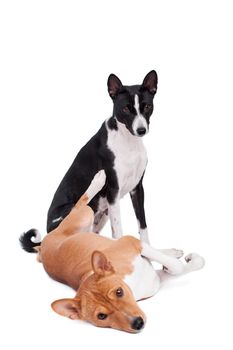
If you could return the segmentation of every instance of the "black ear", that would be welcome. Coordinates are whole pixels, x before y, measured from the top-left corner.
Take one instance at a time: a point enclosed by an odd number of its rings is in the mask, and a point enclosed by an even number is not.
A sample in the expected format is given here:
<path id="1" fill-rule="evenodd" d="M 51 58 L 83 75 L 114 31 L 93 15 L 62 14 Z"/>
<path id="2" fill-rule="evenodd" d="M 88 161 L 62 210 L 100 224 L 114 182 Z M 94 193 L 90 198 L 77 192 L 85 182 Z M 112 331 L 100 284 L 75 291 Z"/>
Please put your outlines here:
<path id="1" fill-rule="evenodd" d="M 120 80 L 116 75 L 112 74 L 110 74 L 109 78 L 108 76 L 108 81 L 107 83 L 108 87 L 108 91 L 111 98 L 115 98 L 116 96 L 119 92 L 122 87 L 122 84 Z"/>
<path id="2" fill-rule="evenodd" d="M 143 82 L 142 86 L 146 89 L 152 94 L 155 94 L 157 90 L 157 85 L 158 79 L 157 74 L 155 70 L 153 70 L 149 72 L 144 79 Z"/>

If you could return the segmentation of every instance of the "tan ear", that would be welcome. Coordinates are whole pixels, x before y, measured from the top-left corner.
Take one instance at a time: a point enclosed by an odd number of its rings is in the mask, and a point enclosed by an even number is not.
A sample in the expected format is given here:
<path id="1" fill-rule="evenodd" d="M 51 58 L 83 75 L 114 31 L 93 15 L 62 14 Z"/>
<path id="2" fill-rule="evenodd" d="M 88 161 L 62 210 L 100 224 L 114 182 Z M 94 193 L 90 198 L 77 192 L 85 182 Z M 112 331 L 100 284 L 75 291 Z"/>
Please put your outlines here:
<path id="1" fill-rule="evenodd" d="M 99 251 L 94 251 L 92 254 L 92 266 L 94 273 L 101 277 L 106 275 L 106 273 L 113 273 L 114 271 L 114 269 L 111 264 L 103 253 Z"/>
<path id="2" fill-rule="evenodd" d="M 78 299 L 61 299 L 54 301 L 51 305 L 52 309 L 59 314 L 63 316 L 65 316 L 72 319 L 79 319 L 80 317 L 80 300 Z"/>

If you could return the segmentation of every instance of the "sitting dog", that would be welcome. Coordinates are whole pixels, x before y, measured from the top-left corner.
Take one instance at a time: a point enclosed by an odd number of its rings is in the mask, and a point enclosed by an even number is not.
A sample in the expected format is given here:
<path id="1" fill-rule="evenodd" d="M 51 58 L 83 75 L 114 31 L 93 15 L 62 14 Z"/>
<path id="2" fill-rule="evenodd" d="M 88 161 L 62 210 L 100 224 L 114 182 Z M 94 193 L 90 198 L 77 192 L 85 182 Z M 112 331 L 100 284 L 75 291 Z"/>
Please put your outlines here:
<path id="1" fill-rule="evenodd" d="M 114 238 L 120 238 L 122 235 L 122 230 L 120 212 L 120 200 L 125 194 L 130 193 L 139 227 L 139 233 L 142 240 L 148 242 L 147 228 L 144 210 L 144 192 L 142 182 L 147 162 L 147 158 L 146 151 L 142 142 L 142 136 L 148 133 L 150 120 L 153 110 L 153 99 L 157 89 L 157 75 L 155 71 L 151 71 L 146 76 L 141 85 L 127 86 L 123 86 L 118 77 L 111 73 L 108 79 L 108 92 L 113 101 L 113 115 L 105 121 L 99 130 L 80 151 L 59 186 L 55 194 L 48 212 L 47 225 L 47 232 L 54 230 L 70 211 L 89 185 L 93 177 L 99 170 L 104 169 L 107 177 L 105 186 L 91 201 L 89 205 L 93 210 L 95 214 L 93 231 L 99 233 L 109 217 L 111 222 L 112 234 Z"/>
<path id="2" fill-rule="evenodd" d="M 72 287 L 78 291 L 73 299 L 62 299 L 53 302 L 51 306 L 58 314 L 74 319 L 86 320 L 99 327 L 109 327 L 133 333 L 139 332 L 144 327 L 146 319 L 144 314 L 135 301 L 153 296 L 159 290 L 161 273 L 165 274 L 179 275 L 199 269 L 204 266 L 204 259 L 196 254 L 190 254 L 185 258 L 186 264 L 177 259 L 183 255 L 182 251 L 173 249 L 161 250 L 154 249 L 146 243 L 131 236 L 125 236 L 117 240 L 113 240 L 90 232 L 94 218 L 94 212 L 88 204 L 104 186 L 106 179 L 103 169 L 94 178 L 85 194 L 81 197 L 69 214 L 59 225 L 59 226 L 46 236 L 41 243 L 32 242 L 31 237 L 38 238 L 37 230 L 31 230 L 20 237 L 22 247 L 29 252 L 38 251 L 38 260 L 42 262 L 45 269 L 51 277 Z M 164 266 L 164 270 L 159 273 L 154 270 L 151 261 L 156 261 Z"/>

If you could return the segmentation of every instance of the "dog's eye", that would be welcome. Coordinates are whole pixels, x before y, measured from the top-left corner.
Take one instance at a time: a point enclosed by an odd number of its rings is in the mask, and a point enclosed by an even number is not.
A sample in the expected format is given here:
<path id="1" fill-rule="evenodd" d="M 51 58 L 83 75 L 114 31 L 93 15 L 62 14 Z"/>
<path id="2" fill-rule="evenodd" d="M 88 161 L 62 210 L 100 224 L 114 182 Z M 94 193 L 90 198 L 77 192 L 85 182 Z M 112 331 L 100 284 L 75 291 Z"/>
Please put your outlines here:
<path id="1" fill-rule="evenodd" d="M 122 288 L 121 287 L 117 289 L 116 292 L 116 296 L 119 297 L 123 297 L 124 296 L 124 292 Z"/>
<path id="2" fill-rule="evenodd" d="M 97 316 L 99 320 L 103 320 L 107 318 L 108 315 L 103 313 L 99 313 Z"/>
<path id="3" fill-rule="evenodd" d="M 151 109 L 152 106 L 147 104 L 144 106 L 144 111 L 147 112 Z"/>
<path id="4" fill-rule="evenodd" d="M 123 109 L 124 114 L 125 113 L 129 113 L 130 111 L 128 107 L 129 106 L 125 106 Z"/>

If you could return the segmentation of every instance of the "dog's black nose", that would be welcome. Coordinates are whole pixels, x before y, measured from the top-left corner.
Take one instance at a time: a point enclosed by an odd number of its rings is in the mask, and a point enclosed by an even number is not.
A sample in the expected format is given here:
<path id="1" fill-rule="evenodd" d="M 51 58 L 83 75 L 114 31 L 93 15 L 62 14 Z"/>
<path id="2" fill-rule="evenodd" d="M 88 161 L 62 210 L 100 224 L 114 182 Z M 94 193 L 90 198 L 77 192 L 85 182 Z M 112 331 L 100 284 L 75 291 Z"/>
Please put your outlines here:
<path id="1" fill-rule="evenodd" d="M 139 330 L 143 328 L 144 326 L 144 321 L 142 317 L 138 317 L 134 318 L 134 319 L 131 325 L 132 327 L 132 329 L 137 330 Z"/>
<path id="2" fill-rule="evenodd" d="M 144 127 L 139 127 L 141 128 L 137 128 L 137 130 L 136 130 L 138 135 L 141 136 L 145 135 L 146 131 L 146 128 Z"/>

